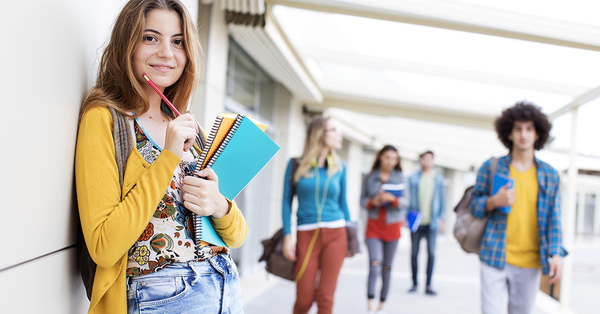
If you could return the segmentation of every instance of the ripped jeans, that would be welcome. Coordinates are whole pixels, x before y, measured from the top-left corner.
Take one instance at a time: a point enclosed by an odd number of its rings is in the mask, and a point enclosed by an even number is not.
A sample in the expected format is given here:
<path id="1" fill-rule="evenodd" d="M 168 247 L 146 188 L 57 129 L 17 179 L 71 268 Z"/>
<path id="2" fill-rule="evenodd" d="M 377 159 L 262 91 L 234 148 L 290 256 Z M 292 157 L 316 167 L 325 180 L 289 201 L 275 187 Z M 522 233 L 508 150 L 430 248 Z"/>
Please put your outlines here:
<path id="1" fill-rule="evenodd" d="M 375 299 L 376 283 L 380 275 L 382 279 L 380 297 L 381 302 L 385 301 L 389 292 L 391 276 L 391 269 L 396 250 L 398 246 L 399 240 L 394 240 L 389 242 L 373 238 L 367 238 L 366 242 L 369 254 L 370 265 L 367 286 L 367 299 Z"/>
<path id="2" fill-rule="evenodd" d="M 157 272 L 128 278 L 127 285 L 127 302 L 128 314 L 139 313 L 201 313 L 216 314 L 243 313 L 243 306 L 240 283 L 236 265 L 228 254 L 220 254 L 210 259 L 200 262 L 175 263 Z"/>

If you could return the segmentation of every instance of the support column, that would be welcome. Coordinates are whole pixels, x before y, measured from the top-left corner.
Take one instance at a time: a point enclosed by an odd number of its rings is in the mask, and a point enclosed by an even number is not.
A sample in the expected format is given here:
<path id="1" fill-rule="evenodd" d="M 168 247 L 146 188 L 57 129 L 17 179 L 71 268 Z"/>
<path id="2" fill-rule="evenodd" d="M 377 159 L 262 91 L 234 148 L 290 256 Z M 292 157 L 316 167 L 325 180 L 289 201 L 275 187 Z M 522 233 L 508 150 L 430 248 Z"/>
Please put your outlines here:
<path id="1" fill-rule="evenodd" d="M 594 191 L 595 197 L 594 216 L 593 235 L 596 236 L 600 235 L 600 189 L 598 189 Z"/>
<path id="2" fill-rule="evenodd" d="M 193 103 L 192 110 L 198 120 L 205 129 L 211 127 L 216 116 L 224 112 L 224 104 L 226 95 L 229 43 L 225 15 L 220 6 L 213 3 L 208 5 L 199 4 L 198 11 L 198 29 L 203 53 L 201 56 L 201 76 Z"/>
<path id="3" fill-rule="evenodd" d="M 575 231 L 576 197 L 577 178 L 578 174 L 577 163 L 577 118 L 578 108 L 576 107 L 571 110 L 571 136 L 570 159 L 570 163 L 568 171 L 565 197 L 563 209 L 562 213 L 563 217 L 562 225 L 563 235 L 563 245 L 568 249 L 572 249 L 574 246 Z M 572 255 L 569 255 L 563 259 L 563 269 L 561 282 L 560 295 L 561 311 L 568 311 L 570 307 L 573 266 Z"/>
<path id="4" fill-rule="evenodd" d="M 576 208 L 576 220 L 575 218 L 576 223 L 575 234 L 581 234 L 584 232 L 585 210 L 585 201 L 586 191 L 583 189 L 579 189 L 579 191 L 576 191 L 576 197 L 577 201 Z"/>
<path id="5" fill-rule="evenodd" d="M 350 213 L 351 219 L 355 221 L 358 219 L 360 212 L 360 198 L 362 186 L 362 165 L 363 151 L 361 142 L 349 141 L 347 160 L 347 200 Z"/>

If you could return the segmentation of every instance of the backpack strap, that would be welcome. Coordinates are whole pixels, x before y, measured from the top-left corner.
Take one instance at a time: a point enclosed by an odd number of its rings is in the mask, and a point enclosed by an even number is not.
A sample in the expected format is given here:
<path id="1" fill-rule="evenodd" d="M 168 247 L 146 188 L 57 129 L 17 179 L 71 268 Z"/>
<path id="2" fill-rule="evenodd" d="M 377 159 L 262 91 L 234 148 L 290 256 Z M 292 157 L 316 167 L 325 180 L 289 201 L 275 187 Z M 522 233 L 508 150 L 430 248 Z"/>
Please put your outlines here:
<path id="1" fill-rule="evenodd" d="M 113 135 L 115 150 L 115 157 L 119 173 L 119 181 L 122 189 L 124 177 L 125 164 L 134 146 L 133 139 L 127 117 L 123 114 L 111 107 L 108 107 L 109 110 L 113 119 Z"/>
<path id="2" fill-rule="evenodd" d="M 488 191 L 488 195 L 490 195 L 492 194 L 492 190 L 494 174 L 497 172 L 498 162 L 498 158 L 494 157 L 491 158 L 490 170 L 491 170 L 489 178 Z"/>

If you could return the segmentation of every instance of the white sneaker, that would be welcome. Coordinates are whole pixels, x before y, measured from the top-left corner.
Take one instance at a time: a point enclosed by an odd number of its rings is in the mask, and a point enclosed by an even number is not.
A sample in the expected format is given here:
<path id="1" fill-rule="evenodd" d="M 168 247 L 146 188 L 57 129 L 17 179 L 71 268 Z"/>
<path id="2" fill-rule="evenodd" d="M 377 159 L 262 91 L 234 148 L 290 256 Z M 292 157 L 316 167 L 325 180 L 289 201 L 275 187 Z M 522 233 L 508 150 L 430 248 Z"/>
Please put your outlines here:
<path id="1" fill-rule="evenodd" d="M 373 314 L 385 314 L 384 311 L 378 311 Z"/>

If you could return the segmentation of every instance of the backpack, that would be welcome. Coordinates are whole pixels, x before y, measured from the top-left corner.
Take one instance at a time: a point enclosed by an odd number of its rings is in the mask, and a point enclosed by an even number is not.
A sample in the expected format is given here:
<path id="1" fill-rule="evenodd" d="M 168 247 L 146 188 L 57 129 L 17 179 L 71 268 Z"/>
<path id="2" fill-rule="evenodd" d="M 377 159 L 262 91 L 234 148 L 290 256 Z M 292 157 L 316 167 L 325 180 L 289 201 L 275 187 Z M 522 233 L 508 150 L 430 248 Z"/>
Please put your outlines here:
<path id="1" fill-rule="evenodd" d="M 463 196 L 454 209 L 457 216 L 453 232 L 455 237 L 465 252 L 479 254 L 481 240 L 486 229 L 489 218 L 491 213 L 487 213 L 484 218 L 478 218 L 473 215 L 470 209 L 470 203 L 474 186 L 470 186 L 465 191 Z M 496 173 L 498 162 L 498 158 L 491 158 L 491 174 L 489 180 L 489 190 L 491 190 L 493 179 L 493 174 Z"/>
<path id="2" fill-rule="evenodd" d="M 113 120 L 113 135 L 115 150 L 115 158 L 117 165 L 121 190 L 122 190 L 125 166 L 128 157 L 133 149 L 134 143 L 126 116 L 111 107 L 108 107 Z M 81 277 L 85 287 L 88 299 L 91 300 L 93 284 L 97 265 L 93 260 L 86 245 L 82 229 L 80 223 L 78 231 L 77 254 Z M 196 138 L 196 143 L 200 148 L 204 147 L 206 140 L 203 132 L 201 130 Z M 199 130 L 203 129 L 198 126 Z"/>

